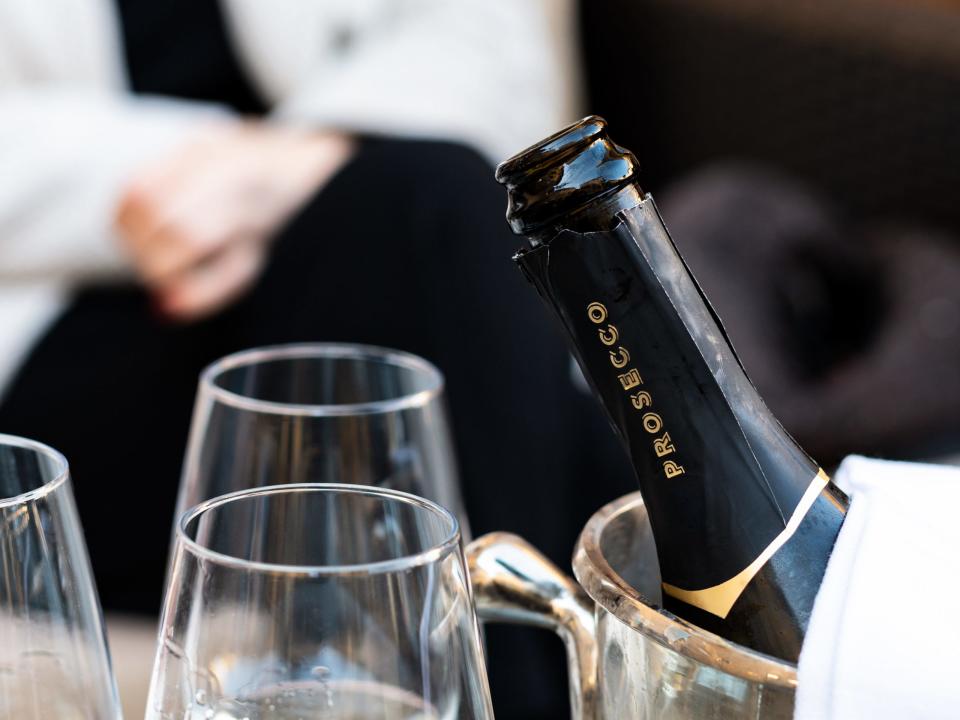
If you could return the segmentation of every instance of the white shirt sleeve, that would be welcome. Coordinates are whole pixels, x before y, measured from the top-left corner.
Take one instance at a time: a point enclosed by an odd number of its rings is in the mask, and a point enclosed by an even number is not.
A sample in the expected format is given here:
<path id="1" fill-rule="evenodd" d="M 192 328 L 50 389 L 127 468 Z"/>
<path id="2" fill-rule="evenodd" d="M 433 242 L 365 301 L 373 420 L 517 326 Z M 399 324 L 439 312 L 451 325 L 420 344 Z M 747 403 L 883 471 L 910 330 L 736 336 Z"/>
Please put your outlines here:
<path id="1" fill-rule="evenodd" d="M 339 27 L 313 28 L 314 37 L 323 37 L 308 68 L 284 97 L 277 98 L 277 117 L 290 121 L 340 127 L 348 131 L 419 137 L 435 137 L 469 143 L 495 161 L 503 159 L 574 119 L 578 81 L 574 70 L 571 4 L 566 0 L 389 0 L 384 2 L 356 0 L 351 13 L 339 18 L 327 16 L 315 19 L 318 24 L 339 23 Z M 260 23 L 259 38 L 269 37 Z"/>
<path id="2" fill-rule="evenodd" d="M 21 283 L 80 280 L 123 273 L 126 265 L 115 241 L 112 223 L 115 207 L 125 184 L 138 167 L 170 149 L 195 127 L 223 111 L 195 103 L 130 98 L 115 92 L 53 85 L 10 89 L 0 92 L 0 281 Z"/>

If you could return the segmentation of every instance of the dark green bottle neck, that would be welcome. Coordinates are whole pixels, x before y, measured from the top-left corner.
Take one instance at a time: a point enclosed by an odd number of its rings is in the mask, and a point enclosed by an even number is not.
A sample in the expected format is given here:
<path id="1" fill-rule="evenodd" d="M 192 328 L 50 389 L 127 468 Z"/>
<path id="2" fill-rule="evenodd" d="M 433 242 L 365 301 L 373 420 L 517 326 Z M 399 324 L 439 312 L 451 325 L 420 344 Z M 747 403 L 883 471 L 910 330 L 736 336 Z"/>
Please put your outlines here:
<path id="1" fill-rule="evenodd" d="M 546 243 L 553 237 L 563 230 L 571 230 L 581 233 L 612 230 L 621 221 L 617 214 L 621 211 L 635 207 L 644 199 L 644 193 L 638 184 L 630 183 L 598 197 L 583 207 L 576 209 L 561 217 L 555 222 L 527 236 L 533 246 Z"/>

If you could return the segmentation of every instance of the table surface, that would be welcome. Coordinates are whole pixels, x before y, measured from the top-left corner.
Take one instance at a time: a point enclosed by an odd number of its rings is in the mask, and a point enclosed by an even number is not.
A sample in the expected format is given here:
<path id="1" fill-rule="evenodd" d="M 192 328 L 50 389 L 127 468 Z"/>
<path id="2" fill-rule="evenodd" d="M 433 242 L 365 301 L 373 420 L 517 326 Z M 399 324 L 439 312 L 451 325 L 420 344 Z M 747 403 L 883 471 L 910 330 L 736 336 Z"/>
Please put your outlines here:
<path id="1" fill-rule="evenodd" d="M 157 620 L 111 614 L 105 616 L 113 666 L 125 718 L 142 718 L 144 715 L 156 645 Z"/>

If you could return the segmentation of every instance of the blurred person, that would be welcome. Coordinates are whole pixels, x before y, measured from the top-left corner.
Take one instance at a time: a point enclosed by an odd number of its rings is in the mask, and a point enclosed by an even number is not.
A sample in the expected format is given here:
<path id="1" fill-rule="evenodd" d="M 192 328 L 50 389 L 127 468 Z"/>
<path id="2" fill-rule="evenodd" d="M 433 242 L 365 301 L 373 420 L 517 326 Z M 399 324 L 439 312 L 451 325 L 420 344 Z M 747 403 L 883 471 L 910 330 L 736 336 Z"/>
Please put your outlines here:
<path id="1" fill-rule="evenodd" d="M 490 161 L 502 159 L 573 119 L 576 94 L 570 3 L 566 0 L 284 0 L 280 1 L 5 0 L 0 12 L 0 428 L 49 442 L 68 456 L 97 581 L 105 609 L 149 613 L 158 609 L 179 472 L 198 373 L 210 361 L 241 348 L 294 341 L 329 340 L 378 344 L 413 351 L 435 362 L 446 375 L 466 499 L 475 529 L 520 531 L 566 567 L 579 528 L 594 509 L 633 485 L 620 467 L 604 468 L 618 453 L 593 401 L 573 386 L 565 347 L 508 257 L 517 243 L 505 225 L 503 193 L 493 181 Z M 491 675 L 500 717 L 561 716 L 565 689 L 556 688 L 562 653 L 547 658 L 538 646 L 492 646 Z"/>
<path id="2" fill-rule="evenodd" d="M 130 0 L 35 5 L 11 0 L 0 5 L 0 150 L 5 164 L 0 196 L 0 265 L 5 283 L 4 318 L 17 326 L 6 331 L 1 378 L 7 378 L 29 343 L 14 334 L 36 337 L 63 306 L 63 288 L 131 270 L 152 291 L 162 311 L 182 321 L 212 314 L 251 285 L 264 261 L 266 240 L 356 153 L 358 136 L 400 136 L 451 140 L 484 151 L 491 160 L 501 159 L 571 115 L 573 94 L 566 38 L 556 37 L 548 8 L 563 16 L 563 3 L 412 0 L 352 2 L 257 2 L 253 0 L 172 4 Z M 10 283 L 22 293 L 14 302 Z"/>

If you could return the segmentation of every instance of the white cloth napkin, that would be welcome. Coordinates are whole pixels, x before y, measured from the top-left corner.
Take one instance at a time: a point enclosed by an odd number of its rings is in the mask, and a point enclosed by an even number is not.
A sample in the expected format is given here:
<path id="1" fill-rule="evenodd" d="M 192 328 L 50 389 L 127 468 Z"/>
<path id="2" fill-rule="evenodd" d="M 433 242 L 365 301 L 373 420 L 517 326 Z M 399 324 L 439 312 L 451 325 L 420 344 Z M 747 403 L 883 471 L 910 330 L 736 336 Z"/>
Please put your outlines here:
<path id="1" fill-rule="evenodd" d="M 799 663 L 795 720 L 920 720 L 960 717 L 960 468 L 878 460 L 852 456 L 843 461 L 833 480 L 851 496 L 851 505 L 817 597 Z"/>

